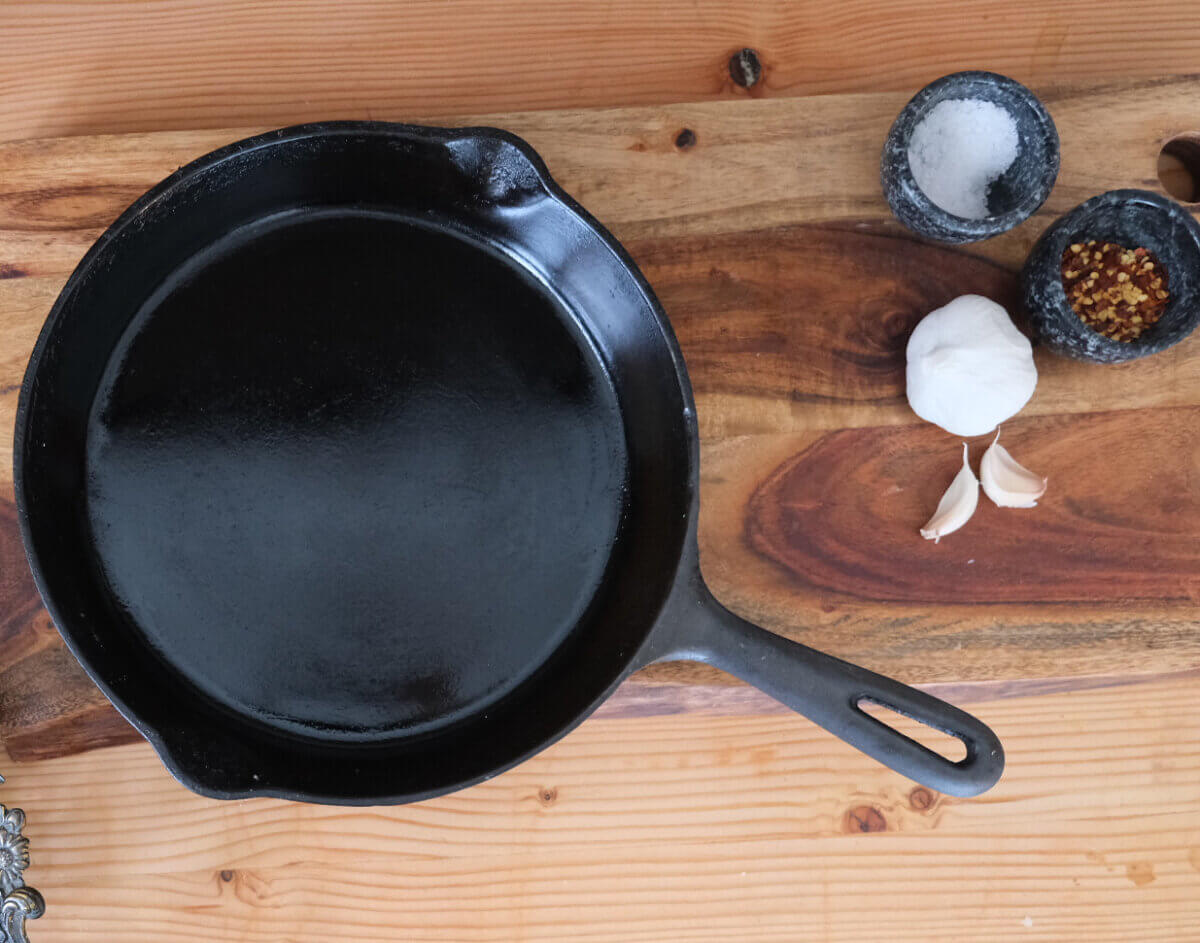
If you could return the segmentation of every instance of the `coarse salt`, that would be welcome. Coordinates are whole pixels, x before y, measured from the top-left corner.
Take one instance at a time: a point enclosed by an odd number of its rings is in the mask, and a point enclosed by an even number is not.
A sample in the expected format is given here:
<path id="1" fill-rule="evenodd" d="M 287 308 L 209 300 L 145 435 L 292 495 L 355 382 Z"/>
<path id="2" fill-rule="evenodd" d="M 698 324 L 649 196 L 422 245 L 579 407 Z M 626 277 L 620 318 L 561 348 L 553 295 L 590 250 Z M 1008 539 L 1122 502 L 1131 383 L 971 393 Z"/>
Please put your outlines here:
<path id="1" fill-rule="evenodd" d="M 908 150 L 909 165 L 917 185 L 934 204 L 949 213 L 963 218 L 980 219 L 990 216 L 987 201 L 988 191 L 993 182 L 1004 174 L 1018 156 L 1020 145 L 1016 122 L 1006 109 L 989 101 L 970 99 L 949 99 L 936 104 L 913 130 Z"/>

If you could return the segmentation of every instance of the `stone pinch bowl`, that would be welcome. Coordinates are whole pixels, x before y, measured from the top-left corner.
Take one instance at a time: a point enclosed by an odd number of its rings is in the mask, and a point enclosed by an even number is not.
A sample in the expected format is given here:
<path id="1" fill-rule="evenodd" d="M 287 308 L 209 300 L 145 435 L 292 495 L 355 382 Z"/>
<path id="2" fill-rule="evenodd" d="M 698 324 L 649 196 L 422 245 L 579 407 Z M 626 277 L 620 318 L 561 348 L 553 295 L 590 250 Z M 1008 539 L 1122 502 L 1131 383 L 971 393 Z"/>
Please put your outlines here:
<path id="1" fill-rule="evenodd" d="M 1063 356 L 1100 363 L 1120 363 L 1158 352 L 1182 341 L 1200 322 L 1200 224 L 1179 204 L 1154 192 L 1122 188 L 1093 197 L 1052 223 L 1034 246 L 1022 270 L 1023 301 L 1035 334 L 1044 346 Z M 1076 315 L 1067 298 L 1061 275 L 1062 253 L 1070 244 L 1092 240 L 1119 244 L 1131 249 L 1143 247 L 1155 255 L 1166 272 L 1169 301 L 1160 319 L 1132 342 L 1114 341 L 1092 330 Z"/>
<path id="2" fill-rule="evenodd" d="M 886 141 L 881 160 L 881 180 L 885 196 L 896 218 L 909 229 L 940 242 L 959 244 L 983 240 L 1008 231 L 1032 215 L 1045 202 L 1057 178 L 1060 159 L 1060 144 L 1056 126 L 1040 100 L 1027 88 L 1009 77 L 985 71 L 965 71 L 945 76 L 924 87 L 908 102 L 893 124 Z M 989 187 L 988 198 L 989 216 L 975 220 L 951 214 L 933 203 L 916 184 L 909 164 L 908 151 L 912 133 L 929 111 L 941 101 L 957 99 L 988 100 L 1006 109 L 1016 122 L 1020 145 L 1018 155 L 1007 171 Z"/>

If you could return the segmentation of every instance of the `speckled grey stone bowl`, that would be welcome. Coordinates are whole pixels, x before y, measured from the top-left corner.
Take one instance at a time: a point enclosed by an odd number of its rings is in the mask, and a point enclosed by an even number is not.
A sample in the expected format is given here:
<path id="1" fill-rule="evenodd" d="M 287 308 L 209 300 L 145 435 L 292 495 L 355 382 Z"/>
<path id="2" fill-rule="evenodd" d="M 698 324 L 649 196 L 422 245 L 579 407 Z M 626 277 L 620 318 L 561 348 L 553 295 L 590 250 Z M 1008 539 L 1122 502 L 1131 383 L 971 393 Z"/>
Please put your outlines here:
<path id="1" fill-rule="evenodd" d="M 1035 244 L 1022 270 L 1023 301 L 1036 337 L 1048 348 L 1067 357 L 1101 363 L 1119 363 L 1156 353 L 1184 340 L 1200 322 L 1200 225 L 1187 210 L 1174 201 L 1151 191 L 1120 189 L 1091 198 L 1053 223 Z M 1166 272 L 1169 301 L 1160 319 L 1133 342 L 1109 340 L 1083 323 L 1070 306 L 1061 278 L 1061 257 L 1066 246 L 1092 239 L 1117 243 L 1131 249 L 1144 247 L 1155 255 Z"/>
<path id="2" fill-rule="evenodd" d="M 922 235 L 947 243 L 964 243 L 982 240 L 1010 230 L 1033 214 L 1048 197 L 1059 171 L 1060 147 L 1057 130 L 1045 107 L 1029 89 L 1009 77 L 985 71 L 965 71 L 944 76 L 919 91 L 899 114 L 890 131 L 881 157 L 881 179 L 884 193 L 896 218 L 906 227 Z M 1006 109 L 1016 122 L 1020 144 L 1019 154 L 1007 171 L 989 187 L 988 206 L 993 215 L 975 220 L 953 215 L 934 204 L 919 188 L 909 167 L 908 152 L 912 131 L 936 104 L 948 99 L 972 99 L 990 101 Z"/>

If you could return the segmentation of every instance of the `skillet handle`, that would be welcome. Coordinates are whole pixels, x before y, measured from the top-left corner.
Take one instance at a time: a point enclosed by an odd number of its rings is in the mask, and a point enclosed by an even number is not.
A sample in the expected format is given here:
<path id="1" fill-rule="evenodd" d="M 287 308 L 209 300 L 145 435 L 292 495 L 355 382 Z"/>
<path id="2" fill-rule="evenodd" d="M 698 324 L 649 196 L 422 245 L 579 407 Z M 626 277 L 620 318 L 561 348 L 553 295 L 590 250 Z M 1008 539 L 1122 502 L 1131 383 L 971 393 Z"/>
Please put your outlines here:
<path id="1" fill-rule="evenodd" d="M 995 732 L 971 715 L 931 695 L 774 634 L 736 616 L 716 601 L 701 579 L 694 580 L 700 597 L 680 615 L 679 636 L 684 641 L 656 660 L 679 659 L 707 662 L 744 680 L 885 765 L 926 786 L 954 796 L 969 797 L 984 792 L 998 781 L 1004 768 L 1004 752 Z M 864 701 L 876 703 L 959 739 L 966 747 L 966 757 L 954 763 L 863 711 L 859 705 Z"/>

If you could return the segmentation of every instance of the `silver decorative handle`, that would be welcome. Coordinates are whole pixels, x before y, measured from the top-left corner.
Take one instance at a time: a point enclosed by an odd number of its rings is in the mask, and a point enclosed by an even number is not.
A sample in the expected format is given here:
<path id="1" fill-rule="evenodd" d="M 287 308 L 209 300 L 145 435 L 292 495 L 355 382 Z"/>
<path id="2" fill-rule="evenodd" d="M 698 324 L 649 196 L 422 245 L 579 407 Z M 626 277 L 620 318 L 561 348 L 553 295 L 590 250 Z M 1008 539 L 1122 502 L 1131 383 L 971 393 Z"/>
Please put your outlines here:
<path id="1" fill-rule="evenodd" d="M 25 927 L 26 920 L 41 917 L 45 910 L 44 900 L 38 891 L 25 885 L 23 873 L 30 863 L 29 840 L 22 834 L 25 823 L 25 815 L 21 809 L 10 809 L 0 804 L 0 943 L 29 943 Z M 5 780 L 0 775 L 0 784 Z"/>

